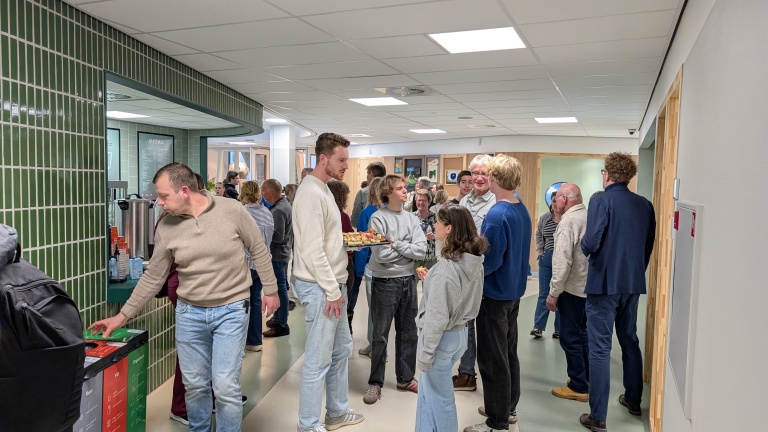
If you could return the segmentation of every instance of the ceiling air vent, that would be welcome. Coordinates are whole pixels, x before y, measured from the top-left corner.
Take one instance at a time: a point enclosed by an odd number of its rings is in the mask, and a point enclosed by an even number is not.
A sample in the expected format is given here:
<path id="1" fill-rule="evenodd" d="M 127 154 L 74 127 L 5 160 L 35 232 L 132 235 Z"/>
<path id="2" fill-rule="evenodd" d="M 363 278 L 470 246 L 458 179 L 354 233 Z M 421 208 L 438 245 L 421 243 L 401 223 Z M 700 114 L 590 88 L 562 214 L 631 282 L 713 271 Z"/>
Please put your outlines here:
<path id="1" fill-rule="evenodd" d="M 403 86 L 401 87 L 373 88 L 375 90 L 386 95 L 394 97 L 408 97 L 421 96 L 434 95 L 439 93 L 427 86 Z"/>
<path id="2" fill-rule="evenodd" d="M 106 95 L 106 100 L 109 101 L 120 101 L 129 100 L 133 99 L 133 97 L 128 95 L 108 91 Z"/>

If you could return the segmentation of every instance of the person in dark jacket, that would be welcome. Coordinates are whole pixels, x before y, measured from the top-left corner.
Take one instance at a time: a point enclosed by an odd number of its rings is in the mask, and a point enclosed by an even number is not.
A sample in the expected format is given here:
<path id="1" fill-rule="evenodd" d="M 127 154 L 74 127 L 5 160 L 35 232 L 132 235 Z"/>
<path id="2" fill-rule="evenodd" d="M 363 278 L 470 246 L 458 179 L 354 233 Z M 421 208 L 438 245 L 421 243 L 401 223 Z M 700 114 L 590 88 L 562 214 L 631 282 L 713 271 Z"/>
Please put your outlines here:
<path id="1" fill-rule="evenodd" d="M 617 401 L 633 415 L 641 416 L 640 404 L 643 389 L 642 374 L 642 358 L 637 335 L 637 313 L 639 296 L 646 293 L 645 274 L 654 244 L 656 223 L 653 206 L 648 200 L 629 190 L 628 183 L 637 173 L 637 165 L 629 154 L 614 152 L 605 157 L 605 168 L 602 173 L 605 192 L 593 198 L 589 204 L 586 232 L 581 242 L 581 247 L 584 254 L 589 256 L 589 266 L 585 291 L 587 295 L 586 309 L 589 344 L 589 366 L 590 376 L 589 395 L 590 413 L 583 414 L 579 419 L 582 425 L 593 431 L 606 431 L 607 408 L 610 386 L 610 355 L 614 325 L 622 353 L 625 391 Z"/>
<path id="2" fill-rule="evenodd" d="M 277 179 L 267 179 L 262 184 L 262 197 L 270 204 L 269 209 L 273 216 L 274 228 L 270 249 L 272 257 L 272 264 L 278 284 L 278 295 L 280 299 L 280 305 L 273 317 L 266 322 L 268 330 L 262 334 L 266 338 L 290 335 L 290 329 L 287 322 L 289 307 L 289 302 L 287 290 L 287 268 L 291 255 L 293 244 L 292 215 L 292 206 L 282 194 L 282 186 Z"/>
<path id="3" fill-rule="evenodd" d="M 227 174 L 225 186 L 224 195 L 222 195 L 226 197 L 235 199 L 239 199 L 239 194 L 236 188 L 240 180 L 240 176 L 239 172 L 235 171 L 229 171 Z"/>

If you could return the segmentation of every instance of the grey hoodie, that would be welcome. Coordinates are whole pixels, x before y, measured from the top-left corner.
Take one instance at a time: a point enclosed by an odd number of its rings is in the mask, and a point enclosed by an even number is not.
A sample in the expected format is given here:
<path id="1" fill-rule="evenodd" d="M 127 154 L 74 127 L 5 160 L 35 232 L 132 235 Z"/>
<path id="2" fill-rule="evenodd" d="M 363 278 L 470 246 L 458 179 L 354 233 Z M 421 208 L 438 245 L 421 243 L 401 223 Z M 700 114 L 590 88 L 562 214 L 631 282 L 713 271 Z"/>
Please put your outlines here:
<path id="1" fill-rule="evenodd" d="M 0 223 L 0 269 L 14 260 L 16 254 L 17 244 L 17 233 L 14 228 Z"/>
<path id="2" fill-rule="evenodd" d="M 417 351 L 417 366 L 420 370 L 427 371 L 431 369 L 434 361 L 435 352 L 444 332 L 460 329 L 470 320 L 474 319 L 478 314 L 482 297 L 483 287 L 483 266 L 484 256 L 480 256 L 464 253 L 459 261 L 455 262 L 444 258 L 438 261 L 429 271 L 423 283 L 423 294 L 416 319 L 416 324 L 422 336 L 419 340 Z"/>
<path id="3" fill-rule="evenodd" d="M 369 222 L 369 227 L 374 229 L 389 240 L 393 240 L 392 246 L 387 245 L 371 247 L 372 254 L 369 263 L 372 275 L 379 278 L 389 278 L 409 276 L 414 275 L 414 261 L 426 259 L 427 243 L 425 235 L 421 228 L 419 220 L 414 214 L 404 211 L 395 212 L 385 207 L 373 213 Z"/>

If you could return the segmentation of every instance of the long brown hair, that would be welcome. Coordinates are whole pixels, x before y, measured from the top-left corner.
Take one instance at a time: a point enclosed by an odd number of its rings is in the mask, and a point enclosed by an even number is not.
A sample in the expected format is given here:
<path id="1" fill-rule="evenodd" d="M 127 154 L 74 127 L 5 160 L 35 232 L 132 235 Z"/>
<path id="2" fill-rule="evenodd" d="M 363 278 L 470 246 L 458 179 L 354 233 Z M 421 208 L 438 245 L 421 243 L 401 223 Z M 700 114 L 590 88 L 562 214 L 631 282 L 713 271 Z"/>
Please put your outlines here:
<path id="1" fill-rule="evenodd" d="M 488 248 L 488 243 L 486 239 L 477 232 L 476 226 L 469 211 L 464 207 L 456 205 L 448 205 L 441 208 L 438 213 L 437 217 L 441 223 L 452 226 L 451 232 L 447 236 L 441 253 L 442 257 L 454 261 L 459 261 L 463 253 L 469 253 L 475 255 L 481 255 Z"/>

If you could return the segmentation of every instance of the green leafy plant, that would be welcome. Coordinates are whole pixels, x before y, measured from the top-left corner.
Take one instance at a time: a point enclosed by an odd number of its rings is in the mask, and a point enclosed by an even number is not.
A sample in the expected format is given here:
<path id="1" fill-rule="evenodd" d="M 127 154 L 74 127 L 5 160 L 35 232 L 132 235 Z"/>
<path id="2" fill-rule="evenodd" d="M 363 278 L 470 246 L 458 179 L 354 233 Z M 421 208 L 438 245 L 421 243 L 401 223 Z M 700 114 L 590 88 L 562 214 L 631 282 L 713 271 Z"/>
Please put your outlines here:
<path id="1" fill-rule="evenodd" d="M 206 183 L 206 187 L 207 189 L 210 193 L 215 194 L 215 186 L 216 182 L 215 178 L 209 178 Z"/>

